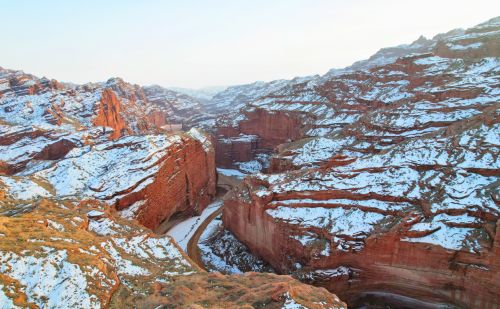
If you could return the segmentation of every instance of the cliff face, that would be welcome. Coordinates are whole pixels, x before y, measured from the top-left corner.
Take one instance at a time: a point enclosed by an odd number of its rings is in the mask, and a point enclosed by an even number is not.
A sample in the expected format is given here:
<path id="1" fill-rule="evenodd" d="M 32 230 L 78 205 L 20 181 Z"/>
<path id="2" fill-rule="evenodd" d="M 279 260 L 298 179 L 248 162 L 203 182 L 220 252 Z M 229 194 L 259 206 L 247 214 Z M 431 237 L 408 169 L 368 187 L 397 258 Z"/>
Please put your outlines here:
<path id="1" fill-rule="evenodd" d="M 169 146 L 167 152 L 169 156 L 161 160 L 160 166 L 149 186 L 144 184 L 142 189 L 130 192 L 115 200 L 116 209 L 125 211 L 129 207 L 133 208 L 134 217 L 145 226 L 155 230 L 161 222 L 168 220 L 173 214 L 183 212 L 189 215 L 199 214 L 210 202 L 216 193 L 215 154 L 212 146 L 208 138 L 194 128 L 190 133 L 195 136 L 202 139 L 202 142 L 188 135 L 182 138 L 181 142 Z"/>
<path id="2" fill-rule="evenodd" d="M 302 138 L 304 135 L 304 120 L 300 113 L 281 111 L 271 111 L 264 109 L 253 109 L 245 113 L 245 118 L 238 123 L 236 128 L 230 124 L 224 123 L 224 118 L 219 119 L 217 134 L 218 138 L 216 142 L 217 154 L 217 165 L 224 167 L 232 167 L 235 163 L 253 160 L 258 153 L 264 151 L 271 151 L 277 146 L 281 144 Z"/>
<path id="3" fill-rule="evenodd" d="M 25 170 L 22 176 L 37 179 L 50 188 L 48 196 L 74 198 L 95 198 L 126 212 L 128 217 L 138 219 L 144 226 L 154 229 L 163 221 L 168 221 L 171 215 L 177 212 L 184 212 L 188 214 L 195 214 L 203 210 L 215 195 L 215 156 L 212 144 L 206 135 L 195 128 L 187 133 L 167 136 L 150 135 L 124 137 L 116 140 L 74 149 L 52 166 L 46 167 L 44 163 L 33 160 L 31 170 Z M 15 183 L 16 177 L 3 178 Z"/>
<path id="4" fill-rule="evenodd" d="M 112 128 L 112 132 L 109 137 L 111 139 L 116 139 L 130 132 L 130 130 L 127 126 L 125 120 L 121 115 L 122 109 L 121 104 L 113 91 L 109 89 L 106 89 L 102 92 L 101 97 L 100 104 L 97 105 L 97 114 L 93 121 L 93 125 L 99 127 L 103 127 L 103 136 L 106 131 L 106 127 Z"/>

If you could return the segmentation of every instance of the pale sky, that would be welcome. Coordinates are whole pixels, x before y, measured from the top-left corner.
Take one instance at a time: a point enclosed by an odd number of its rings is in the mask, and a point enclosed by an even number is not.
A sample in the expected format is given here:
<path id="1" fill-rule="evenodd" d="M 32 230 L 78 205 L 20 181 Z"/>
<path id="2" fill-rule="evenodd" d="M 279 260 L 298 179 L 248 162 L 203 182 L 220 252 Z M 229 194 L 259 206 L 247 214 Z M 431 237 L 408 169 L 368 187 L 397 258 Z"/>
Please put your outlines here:
<path id="1" fill-rule="evenodd" d="M 421 35 L 428 37 L 459 27 L 466 28 L 500 15 L 500 1 L 478 0 L 420 0 L 416 1 L 394 0 L 193 0 L 134 0 L 0 0 L 0 66 L 15 69 L 63 81 L 81 83 L 106 80 L 110 77 L 119 76 L 130 82 L 146 85 L 153 84 L 194 88 L 208 86 L 237 84 L 325 73 L 328 69 L 348 66 L 355 61 L 367 58 L 381 48 L 411 42 Z"/>

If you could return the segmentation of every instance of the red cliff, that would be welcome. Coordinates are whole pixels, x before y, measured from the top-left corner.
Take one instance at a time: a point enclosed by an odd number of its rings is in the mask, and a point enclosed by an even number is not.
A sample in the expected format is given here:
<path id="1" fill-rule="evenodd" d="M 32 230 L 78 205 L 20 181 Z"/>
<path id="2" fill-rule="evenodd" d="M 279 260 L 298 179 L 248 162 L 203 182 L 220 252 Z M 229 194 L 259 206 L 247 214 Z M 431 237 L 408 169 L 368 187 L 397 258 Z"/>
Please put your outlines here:
<path id="1" fill-rule="evenodd" d="M 394 306 L 412 302 L 418 306 L 440 303 L 473 308 L 493 308 L 500 303 L 500 248 L 498 227 L 500 216 L 495 189 L 499 169 L 498 161 L 489 162 L 487 152 L 498 147 L 490 137 L 499 128 L 498 119 L 491 114 L 479 116 L 469 121 L 453 125 L 447 130 L 399 145 L 379 155 L 368 155 L 346 165 L 304 170 L 266 176 L 262 175 L 246 178 L 241 186 L 226 196 L 223 213 L 224 224 L 236 237 L 280 272 L 293 274 L 304 281 L 329 288 L 350 304 L 356 306 L 371 298 L 390 297 Z"/>
<path id="2" fill-rule="evenodd" d="M 104 89 L 102 93 L 101 99 L 99 104 L 97 104 L 97 114 L 93 120 L 93 125 L 103 127 L 103 134 L 107 133 L 106 132 L 106 128 L 110 128 L 114 131 L 110 134 L 109 138 L 113 140 L 118 138 L 122 136 L 130 130 L 127 125 L 124 118 L 121 114 L 122 110 L 121 104 L 115 93 L 110 89 Z"/>

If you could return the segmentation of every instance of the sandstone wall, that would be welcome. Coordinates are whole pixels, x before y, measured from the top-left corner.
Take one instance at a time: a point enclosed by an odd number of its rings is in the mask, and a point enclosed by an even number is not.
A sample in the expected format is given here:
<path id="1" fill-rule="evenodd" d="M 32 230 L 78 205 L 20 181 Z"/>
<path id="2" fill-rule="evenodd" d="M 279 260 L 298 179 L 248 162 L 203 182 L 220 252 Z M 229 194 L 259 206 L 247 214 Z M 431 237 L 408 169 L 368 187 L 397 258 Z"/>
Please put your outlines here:
<path id="1" fill-rule="evenodd" d="M 328 231 L 316 228 L 309 228 L 275 219 L 265 212 L 272 208 L 271 197 L 254 194 L 264 185 L 255 179 L 245 179 L 239 188 L 230 192 L 226 197 L 223 212 L 223 224 L 253 252 L 272 265 L 281 274 L 293 274 L 305 282 L 324 287 L 338 295 L 350 305 L 355 305 L 360 297 L 368 294 L 395 295 L 396 299 L 402 296 L 411 298 L 418 303 L 433 306 L 437 304 L 446 304 L 467 308 L 496 308 L 500 302 L 498 291 L 500 287 L 500 235 L 499 231 L 500 219 L 496 225 L 487 224 L 493 238 L 491 249 L 479 252 L 469 252 L 452 250 L 428 243 L 406 242 L 402 240 L 408 232 L 404 222 L 396 225 L 386 231 L 369 236 L 364 241 L 362 250 L 343 250 L 332 247 L 325 253 L 319 253 L 325 248 L 305 247 L 293 240 L 296 235 L 319 235 L 318 240 L 330 238 Z M 274 198 L 274 200 L 283 200 L 297 198 L 297 193 L 291 192 Z M 310 195 L 311 198 L 326 199 L 326 197 Z"/>
<path id="2" fill-rule="evenodd" d="M 101 101 L 97 108 L 98 108 L 96 117 L 93 120 L 93 125 L 96 126 L 109 127 L 113 129 L 113 131 L 109 138 L 112 139 L 116 139 L 124 135 L 124 133 L 130 131 L 125 120 L 120 113 L 121 113 L 122 107 L 120 102 L 115 93 L 110 89 L 105 89 L 102 93 Z"/>
<path id="3" fill-rule="evenodd" d="M 192 138 L 184 138 L 184 143 L 180 145 L 175 145 L 169 148 L 169 153 L 161 164 L 161 168 L 152 183 L 142 190 L 130 193 L 117 202 L 117 209 L 123 209 L 138 201 L 145 201 L 137 213 L 139 222 L 149 228 L 154 229 L 161 223 L 168 220 L 172 215 L 178 212 L 185 212 L 192 215 L 198 214 L 210 203 L 216 192 L 215 154 L 213 149 L 208 150 L 204 148 L 203 144 Z"/>
<path id="4" fill-rule="evenodd" d="M 277 112 L 260 109 L 256 109 L 250 112 L 246 112 L 246 119 L 240 122 L 237 127 L 226 127 L 222 126 L 217 128 L 216 155 L 216 162 L 219 167 L 231 168 L 235 162 L 243 162 L 253 160 L 256 154 L 261 150 L 272 150 L 280 144 L 288 142 L 302 138 L 305 125 L 302 118 L 299 113 L 281 111 Z"/>

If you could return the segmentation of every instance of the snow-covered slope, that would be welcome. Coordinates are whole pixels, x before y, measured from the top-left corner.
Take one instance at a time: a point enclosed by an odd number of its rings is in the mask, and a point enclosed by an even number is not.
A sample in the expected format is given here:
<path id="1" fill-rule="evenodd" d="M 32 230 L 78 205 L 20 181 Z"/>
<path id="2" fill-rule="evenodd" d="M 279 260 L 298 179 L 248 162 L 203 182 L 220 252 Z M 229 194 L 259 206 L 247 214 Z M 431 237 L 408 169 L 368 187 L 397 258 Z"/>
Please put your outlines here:
<path id="1" fill-rule="evenodd" d="M 219 121 L 219 149 L 231 149 L 219 161 L 239 166 L 245 149 L 249 150 L 251 160 L 260 153 L 274 152 L 267 174 L 248 177 L 225 198 L 223 223 L 239 240 L 279 271 L 293 274 L 305 281 L 329 288 L 355 305 L 361 295 L 389 293 L 417 299 L 424 302 L 441 303 L 462 307 L 494 306 L 499 300 L 499 223 L 500 119 L 500 19 L 496 18 L 470 29 L 450 32 L 430 40 L 419 39 L 411 45 L 381 50 L 377 55 L 348 69 L 332 72 L 322 77 L 303 80 L 299 83 L 286 83 L 279 89 L 245 104 L 236 117 L 226 116 Z M 245 144 L 241 142 L 242 136 L 253 136 L 252 141 Z"/>

